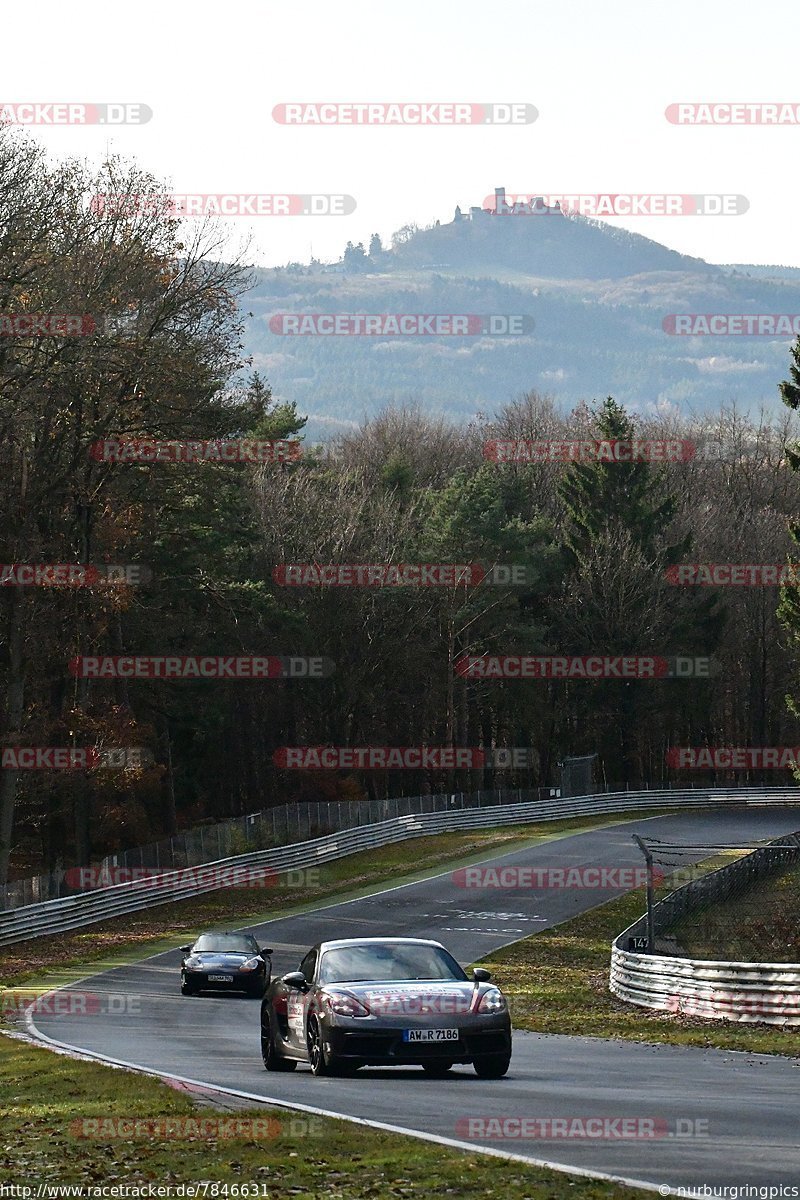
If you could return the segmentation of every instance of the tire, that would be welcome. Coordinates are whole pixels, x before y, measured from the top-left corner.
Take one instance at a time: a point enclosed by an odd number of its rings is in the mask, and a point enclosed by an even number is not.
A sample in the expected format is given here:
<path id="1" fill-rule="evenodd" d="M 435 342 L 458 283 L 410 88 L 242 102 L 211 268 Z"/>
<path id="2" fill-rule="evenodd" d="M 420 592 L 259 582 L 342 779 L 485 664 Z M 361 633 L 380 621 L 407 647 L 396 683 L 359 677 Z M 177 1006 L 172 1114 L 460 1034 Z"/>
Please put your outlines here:
<path id="1" fill-rule="evenodd" d="M 452 1068 L 453 1064 L 446 1060 L 431 1060 L 423 1063 L 422 1066 L 425 1073 L 435 1078 L 443 1078 L 447 1076 Z"/>
<path id="2" fill-rule="evenodd" d="M 474 1060 L 473 1065 L 476 1074 L 482 1079 L 498 1079 L 505 1076 L 509 1068 L 511 1057 L 510 1053 L 500 1053 L 480 1056 Z"/>
<path id="3" fill-rule="evenodd" d="M 184 996 L 191 996 L 197 994 L 197 990 L 194 985 L 190 984 L 187 980 L 182 978 L 181 983 L 181 994 Z"/>
<path id="4" fill-rule="evenodd" d="M 271 1022 L 268 1017 L 268 1027 L 266 1035 L 262 1027 L 261 1038 L 261 1050 L 264 1066 L 267 1071 L 295 1071 L 297 1064 L 295 1060 L 283 1058 L 276 1050 L 273 1039 Z"/>
<path id="5" fill-rule="evenodd" d="M 313 1013 L 308 1017 L 307 1034 L 306 1038 L 309 1062 L 311 1066 L 312 1073 L 316 1076 L 336 1075 L 341 1073 L 343 1069 L 342 1064 L 333 1056 L 329 1056 L 325 1051 L 322 1039 L 322 1033 L 317 1016 Z"/>

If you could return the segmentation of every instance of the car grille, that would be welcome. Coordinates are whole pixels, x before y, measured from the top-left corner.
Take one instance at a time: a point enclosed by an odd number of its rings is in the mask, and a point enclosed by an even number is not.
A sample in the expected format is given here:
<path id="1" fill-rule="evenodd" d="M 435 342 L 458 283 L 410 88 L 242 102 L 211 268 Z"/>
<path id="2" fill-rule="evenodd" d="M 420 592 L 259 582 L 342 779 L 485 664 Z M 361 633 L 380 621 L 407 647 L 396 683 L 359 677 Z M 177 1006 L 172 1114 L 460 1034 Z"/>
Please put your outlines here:
<path id="1" fill-rule="evenodd" d="M 408 1058 L 419 1059 L 428 1058 L 459 1057 L 465 1055 L 466 1049 L 463 1039 L 455 1042 L 425 1043 L 397 1043 L 396 1052 L 398 1059 Z"/>
<path id="2" fill-rule="evenodd" d="M 377 1035 L 366 1035 L 358 1033 L 346 1033 L 343 1040 L 342 1049 L 343 1054 L 367 1058 L 371 1057 L 392 1058 L 399 1061 L 408 1060 L 416 1061 L 427 1058 L 463 1057 L 467 1052 L 463 1039 L 454 1042 L 424 1043 L 405 1043 L 400 1034 Z"/>
<path id="3" fill-rule="evenodd" d="M 373 1036 L 358 1034 L 346 1034 L 343 1043 L 343 1052 L 350 1055 L 367 1057 L 372 1056 L 385 1057 L 389 1055 L 394 1038 L 390 1036 Z"/>

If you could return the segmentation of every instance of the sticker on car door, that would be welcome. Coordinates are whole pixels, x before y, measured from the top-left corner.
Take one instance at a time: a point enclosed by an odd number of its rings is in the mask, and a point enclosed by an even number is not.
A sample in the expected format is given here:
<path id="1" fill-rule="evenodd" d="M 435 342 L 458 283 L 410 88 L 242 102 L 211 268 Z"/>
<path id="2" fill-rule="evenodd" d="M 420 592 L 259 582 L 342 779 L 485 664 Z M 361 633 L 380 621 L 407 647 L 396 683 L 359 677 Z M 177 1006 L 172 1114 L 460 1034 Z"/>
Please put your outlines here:
<path id="1" fill-rule="evenodd" d="M 305 998 L 302 994 L 294 993 L 287 998 L 287 1018 L 290 1035 L 302 1043 L 304 1035 L 304 1020 Z"/>

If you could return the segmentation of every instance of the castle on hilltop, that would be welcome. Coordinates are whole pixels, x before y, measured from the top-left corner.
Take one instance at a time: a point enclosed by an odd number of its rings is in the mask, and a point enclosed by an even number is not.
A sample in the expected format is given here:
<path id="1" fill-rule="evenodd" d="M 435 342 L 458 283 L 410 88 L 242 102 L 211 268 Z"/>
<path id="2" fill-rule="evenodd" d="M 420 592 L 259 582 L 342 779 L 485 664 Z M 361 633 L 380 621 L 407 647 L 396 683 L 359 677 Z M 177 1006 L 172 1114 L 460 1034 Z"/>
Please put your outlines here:
<path id="1" fill-rule="evenodd" d="M 529 201 L 515 200 L 512 204 L 507 201 L 505 187 L 496 187 L 495 191 L 493 207 L 487 197 L 488 207 L 471 206 L 467 214 L 462 211 L 459 205 L 455 207 L 454 222 L 483 220 L 499 215 L 556 215 L 563 216 L 560 202 L 556 201 L 555 205 L 550 206 L 545 203 L 543 197 L 532 197 Z"/>

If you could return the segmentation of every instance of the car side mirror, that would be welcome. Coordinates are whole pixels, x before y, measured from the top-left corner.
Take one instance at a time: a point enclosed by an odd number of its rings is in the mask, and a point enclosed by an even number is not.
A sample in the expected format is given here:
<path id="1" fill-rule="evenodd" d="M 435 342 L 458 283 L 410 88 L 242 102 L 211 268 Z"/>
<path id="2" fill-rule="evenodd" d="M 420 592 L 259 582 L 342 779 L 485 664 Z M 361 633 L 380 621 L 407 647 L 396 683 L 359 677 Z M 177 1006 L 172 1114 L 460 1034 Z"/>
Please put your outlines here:
<path id="1" fill-rule="evenodd" d="M 273 948 L 262 948 L 259 953 L 260 957 L 265 959 L 273 954 Z"/>
<path id="2" fill-rule="evenodd" d="M 191 945 L 185 945 L 180 947 L 180 951 L 183 953 L 188 953 L 191 951 L 192 947 Z"/>
<path id="3" fill-rule="evenodd" d="M 488 982 L 491 978 L 491 972 L 487 969 L 478 967 L 473 969 L 473 975 L 475 982 Z"/>
<path id="4" fill-rule="evenodd" d="M 281 982 L 289 988 L 303 992 L 307 992 L 309 988 L 308 982 L 301 971 L 294 971 L 285 975 L 281 978 Z"/>

